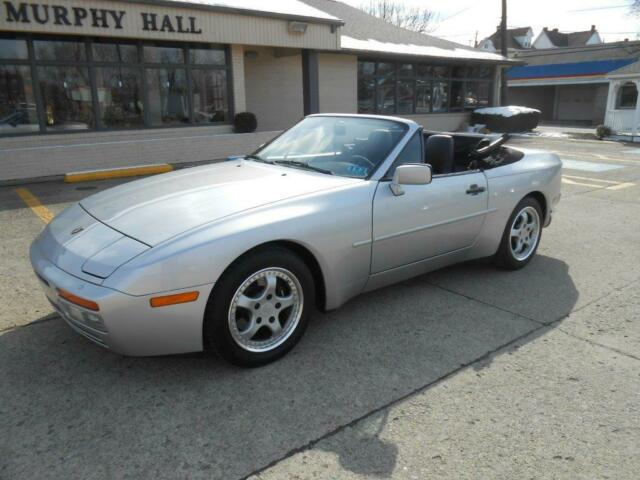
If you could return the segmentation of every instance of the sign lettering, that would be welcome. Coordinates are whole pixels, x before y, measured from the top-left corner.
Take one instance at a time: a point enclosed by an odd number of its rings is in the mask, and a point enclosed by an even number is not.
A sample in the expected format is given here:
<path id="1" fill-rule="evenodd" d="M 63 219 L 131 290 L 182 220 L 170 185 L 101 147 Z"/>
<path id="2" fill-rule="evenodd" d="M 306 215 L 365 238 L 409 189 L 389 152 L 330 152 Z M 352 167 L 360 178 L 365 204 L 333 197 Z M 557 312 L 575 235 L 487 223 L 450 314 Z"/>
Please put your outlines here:
<path id="1" fill-rule="evenodd" d="M 44 4 L 4 1 L 6 23 L 17 23 L 66 26 L 81 27 L 91 27 L 99 29 L 123 29 L 123 22 L 128 12 L 121 10 L 117 10 L 97 8 L 54 6 Z M 155 13 L 141 12 L 140 17 L 140 30 L 198 35 L 202 33 L 202 29 L 197 27 L 196 18 L 192 16 L 185 17 L 181 15 L 159 15 Z"/>

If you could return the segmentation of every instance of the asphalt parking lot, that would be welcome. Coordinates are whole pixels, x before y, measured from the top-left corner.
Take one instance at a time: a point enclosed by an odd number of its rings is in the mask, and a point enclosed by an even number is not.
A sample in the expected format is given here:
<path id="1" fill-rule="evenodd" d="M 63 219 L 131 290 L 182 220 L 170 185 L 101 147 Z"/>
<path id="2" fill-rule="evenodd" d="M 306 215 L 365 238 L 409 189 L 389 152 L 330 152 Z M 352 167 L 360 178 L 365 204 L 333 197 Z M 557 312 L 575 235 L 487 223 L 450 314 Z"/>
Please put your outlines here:
<path id="1" fill-rule="evenodd" d="M 558 151 L 564 162 L 563 197 L 551 226 L 544 231 L 537 257 L 524 270 L 504 273 L 481 261 L 453 267 L 358 297 L 337 311 L 316 315 L 300 344 L 283 360 L 259 369 L 239 369 L 204 355 L 127 359 L 104 350 L 74 333 L 55 315 L 39 289 L 28 262 L 28 245 L 50 217 L 84 196 L 118 183 L 110 181 L 77 184 L 43 183 L 0 188 L 0 294 L 4 300 L 0 315 L 0 479 L 93 478 L 321 479 L 382 478 L 413 479 L 442 478 L 586 478 L 636 479 L 640 462 L 640 148 L 607 142 L 542 138 L 516 138 L 512 144 Z"/>

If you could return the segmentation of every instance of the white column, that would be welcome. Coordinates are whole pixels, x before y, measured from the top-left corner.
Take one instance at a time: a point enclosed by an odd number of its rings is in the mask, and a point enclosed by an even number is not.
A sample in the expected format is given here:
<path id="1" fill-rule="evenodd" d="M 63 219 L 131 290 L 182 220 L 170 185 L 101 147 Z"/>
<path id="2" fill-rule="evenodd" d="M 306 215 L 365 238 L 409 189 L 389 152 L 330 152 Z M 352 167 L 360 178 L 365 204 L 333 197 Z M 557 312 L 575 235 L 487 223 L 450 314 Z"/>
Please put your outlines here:
<path id="1" fill-rule="evenodd" d="M 632 129 L 632 138 L 636 136 L 638 131 L 638 125 L 640 122 L 640 80 L 634 80 L 638 94 L 637 96 L 636 105 L 633 122 Z"/>

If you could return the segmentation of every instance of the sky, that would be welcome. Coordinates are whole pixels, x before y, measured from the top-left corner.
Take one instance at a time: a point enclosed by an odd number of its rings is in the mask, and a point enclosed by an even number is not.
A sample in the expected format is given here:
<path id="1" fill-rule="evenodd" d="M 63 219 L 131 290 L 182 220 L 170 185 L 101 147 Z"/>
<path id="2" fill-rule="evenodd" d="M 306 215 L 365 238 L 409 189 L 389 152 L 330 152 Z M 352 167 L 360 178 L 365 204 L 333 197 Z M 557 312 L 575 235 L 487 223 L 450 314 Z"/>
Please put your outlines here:
<path id="1" fill-rule="evenodd" d="M 627 39 L 640 41 L 640 17 L 635 17 L 629 14 L 629 5 L 632 0 L 508 0 L 508 28 L 516 27 L 531 26 L 536 37 L 543 27 L 557 28 L 561 31 L 574 31 L 589 30 L 594 23 L 606 43 Z M 467 45 L 472 45 L 477 31 L 478 41 L 492 34 L 500 22 L 502 0 L 395 0 L 410 6 L 421 6 L 435 11 L 440 19 L 430 34 Z M 368 4 L 370 0 L 341 0 L 353 6 Z"/>

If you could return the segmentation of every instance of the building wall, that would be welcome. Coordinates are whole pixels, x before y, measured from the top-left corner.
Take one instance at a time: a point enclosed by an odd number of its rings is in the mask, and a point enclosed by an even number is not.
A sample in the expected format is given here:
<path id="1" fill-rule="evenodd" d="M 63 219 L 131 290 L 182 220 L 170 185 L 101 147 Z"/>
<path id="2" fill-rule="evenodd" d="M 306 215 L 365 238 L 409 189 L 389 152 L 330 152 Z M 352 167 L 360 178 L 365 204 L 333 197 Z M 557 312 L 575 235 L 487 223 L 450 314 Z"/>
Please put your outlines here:
<path id="1" fill-rule="evenodd" d="M 553 120 L 555 95 L 555 86 L 542 86 L 538 87 L 509 87 L 508 92 L 509 104 L 523 106 L 540 110 L 542 120 L 547 121 Z"/>
<path id="2" fill-rule="evenodd" d="M 274 137 L 279 132 L 265 132 L 245 134 L 232 134 L 230 126 L 224 127 L 198 127 L 131 131 L 132 132 L 97 132 L 0 138 L 0 181 L 57 175 L 77 171 L 165 163 L 187 163 L 225 158 L 232 155 L 250 154 L 258 146 Z"/>
<path id="3" fill-rule="evenodd" d="M 470 118 L 470 113 L 466 112 L 448 112 L 450 113 L 421 115 L 404 115 L 403 118 L 408 118 L 423 126 L 426 130 L 437 131 L 447 131 L 451 132 L 463 129 L 469 124 Z"/>
<path id="4" fill-rule="evenodd" d="M 302 57 L 299 50 L 289 50 L 283 49 L 246 47 L 244 65 L 246 105 L 247 110 L 255 114 L 258 122 L 258 131 L 266 131 L 281 130 L 289 127 L 304 116 L 302 66 Z"/>
<path id="5" fill-rule="evenodd" d="M 325 53 L 319 54 L 319 104 L 321 113 L 357 113 L 357 56 Z"/>

